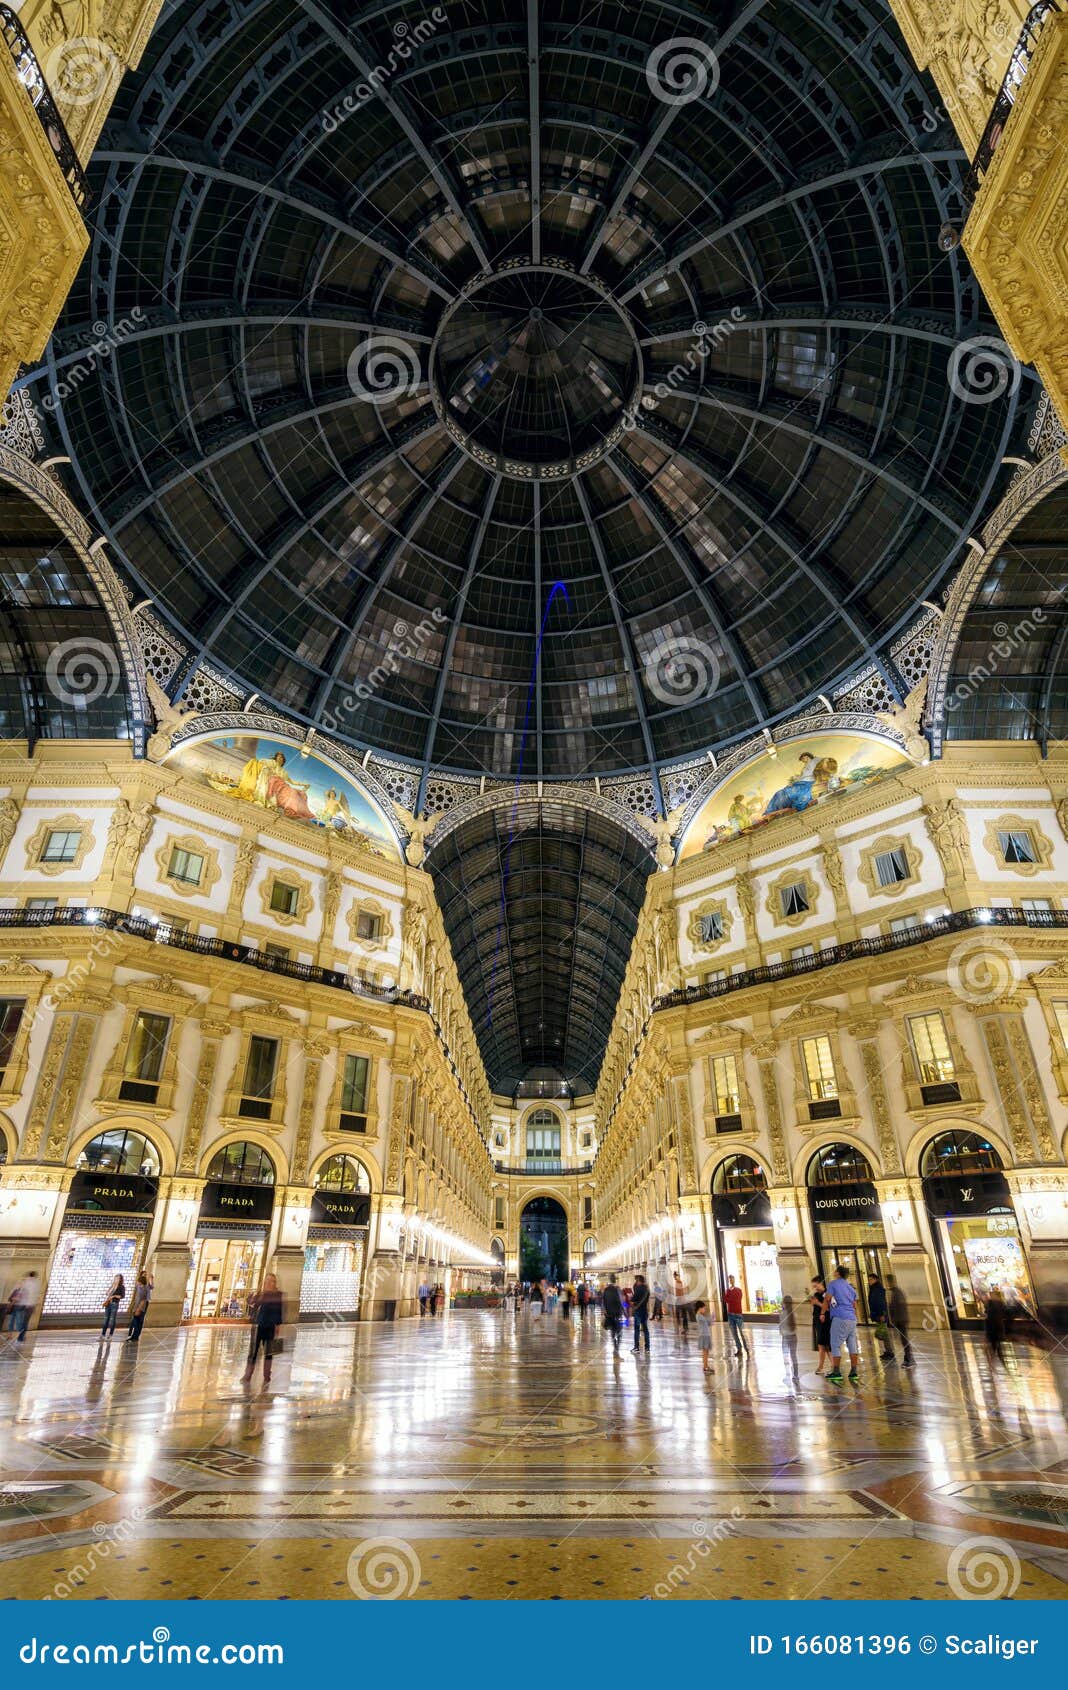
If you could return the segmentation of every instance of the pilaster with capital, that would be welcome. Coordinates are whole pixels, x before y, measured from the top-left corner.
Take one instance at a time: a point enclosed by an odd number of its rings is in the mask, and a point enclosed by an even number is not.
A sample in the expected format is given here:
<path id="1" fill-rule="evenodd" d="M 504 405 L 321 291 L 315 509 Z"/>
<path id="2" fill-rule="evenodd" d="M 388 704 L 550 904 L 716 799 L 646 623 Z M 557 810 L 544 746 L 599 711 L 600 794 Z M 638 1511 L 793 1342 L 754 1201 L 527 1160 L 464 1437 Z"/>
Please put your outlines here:
<path id="1" fill-rule="evenodd" d="M 782 1186 L 790 1184 L 790 1167 L 783 1122 L 778 1080 L 779 1048 L 773 1040 L 767 1039 L 754 1043 L 752 1048 L 758 1064 L 764 1113 L 771 1150 L 772 1166 L 776 1184 Z"/>
<path id="2" fill-rule="evenodd" d="M 883 1171 L 887 1175 L 901 1174 L 902 1169 L 900 1146 L 892 1122 L 888 1095 L 885 1082 L 885 1068 L 878 1043 L 879 1021 L 873 1016 L 857 1016 L 848 1023 L 848 1029 L 857 1043 L 860 1052 L 864 1074 L 865 1092 L 878 1144 Z"/>
<path id="3" fill-rule="evenodd" d="M 195 1173 L 198 1165 L 202 1137 L 207 1118 L 212 1088 L 214 1082 L 222 1039 L 231 1031 L 229 1024 L 220 1020 L 202 1019 L 200 1023 L 200 1053 L 179 1161 L 180 1172 L 188 1174 Z"/>
<path id="4" fill-rule="evenodd" d="M 1046 1162 L 1057 1162 L 1059 1158 L 1052 1134 L 1050 1119 L 1022 1012 L 994 1004 L 987 1013 L 975 1012 L 982 1027 L 991 1067 L 1015 1153 L 1023 1163 L 1033 1162 L 1037 1157 Z"/>

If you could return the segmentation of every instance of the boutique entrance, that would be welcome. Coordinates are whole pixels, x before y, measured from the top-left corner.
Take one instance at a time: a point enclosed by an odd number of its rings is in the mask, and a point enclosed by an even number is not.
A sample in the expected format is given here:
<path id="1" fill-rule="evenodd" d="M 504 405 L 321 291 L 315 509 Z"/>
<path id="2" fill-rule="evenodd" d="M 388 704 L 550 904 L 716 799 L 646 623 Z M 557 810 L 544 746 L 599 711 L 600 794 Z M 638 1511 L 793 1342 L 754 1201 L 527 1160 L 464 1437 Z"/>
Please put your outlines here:
<path id="1" fill-rule="evenodd" d="M 208 1167 L 184 1299 L 183 1318 L 190 1320 L 247 1320 L 249 1298 L 260 1286 L 274 1199 L 275 1168 L 269 1155 L 255 1143 L 240 1140 L 219 1149 Z"/>
<path id="2" fill-rule="evenodd" d="M 185 1317 L 194 1320 L 244 1320 L 248 1318 L 248 1300 L 259 1284 L 263 1267 L 265 1236 L 241 1239 L 219 1236 L 197 1238 L 186 1298 Z"/>
<path id="3" fill-rule="evenodd" d="M 824 1280 L 832 1276 L 837 1264 L 849 1268 L 851 1281 L 859 1293 L 859 1311 L 862 1322 L 872 1321 L 868 1303 L 868 1280 L 876 1274 L 886 1286 L 889 1260 L 881 1210 L 870 1164 L 860 1149 L 845 1143 L 835 1143 L 821 1148 L 811 1160 L 808 1171 L 809 1202 L 819 1270 Z"/>
<path id="4" fill-rule="evenodd" d="M 986 1299 L 996 1290 L 1011 1310 L 1032 1315 L 1035 1311 L 1035 1298 L 1011 1194 L 997 1150 L 981 1136 L 969 1130 L 950 1130 L 939 1135 L 926 1146 L 921 1161 L 925 1201 L 938 1249 L 939 1269 L 952 1326 L 977 1326 L 984 1320 Z"/>

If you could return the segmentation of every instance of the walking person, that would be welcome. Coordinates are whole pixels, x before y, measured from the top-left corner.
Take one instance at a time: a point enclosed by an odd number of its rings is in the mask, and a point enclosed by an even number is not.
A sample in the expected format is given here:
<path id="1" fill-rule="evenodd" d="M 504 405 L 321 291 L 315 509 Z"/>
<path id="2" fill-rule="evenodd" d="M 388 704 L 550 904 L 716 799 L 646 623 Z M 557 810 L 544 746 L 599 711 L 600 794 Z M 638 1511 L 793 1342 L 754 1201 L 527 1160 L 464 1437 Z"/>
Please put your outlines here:
<path id="1" fill-rule="evenodd" d="M 986 1299 L 984 1314 L 984 1328 L 986 1341 L 992 1358 L 1005 1365 L 1003 1348 L 1007 1327 L 1007 1308 L 999 1286 L 995 1284 L 991 1286 Z"/>
<path id="2" fill-rule="evenodd" d="M 427 1313 L 427 1309 L 430 1293 L 429 1285 L 425 1282 L 419 1284 L 418 1293 L 418 1297 L 420 1317 L 425 1317 Z"/>
<path id="3" fill-rule="evenodd" d="M 743 1296 L 741 1288 L 737 1286 L 735 1276 L 729 1276 L 727 1289 L 723 1296 L 730 1334 L 733 1338 L 736 1357 L 749 1356 L 749 1347 L 745 1335 L 743 1311 Z"/>
<path id="4" fill-rule="evenodd" d="M 588 1283 L 584 1280 L 580 1282 L 578 1289 L 578 1303 L 580 1320 L 585 1321 L 590 1295 Z"/>
<path id="5" fill-rule="evenodd" d="M 8 1298 L 6 1325 L 8 1331 L 17 1336 L 15 1340 L 19 1343 L 24 1343 L 28 1325 L 37 1303 L 39 1294 L 39 1280 L 35 1271 L 31 1270 L 12 1288 Z"/>
<path id="6" fill-rule="evenodd" d="M 859 1351 L 856 1314 L 858 1298 L 857 1290 L 849 1282 L 849 1267 L 838 1263 L 833 1277 L 828 1283 L 824 1300 L 825 1311 L 830 1317 L 830 1338 L 831 1370 L 826 1376 L 829 1382 L 838 1385 L 844 1382 L 841 1370 L 841 1356 L 848 1349 L 851 1366 L 849 1381 L 853 1384 L 859 1383 Z"/>
<path id="7" fill-rule="evenodd" d="M 611 1333 L 614 1355 L 619 1356 L 621 1326 L 623 1307 L 622 1297 L 617 1283 L 615 1274 L 611 1274 L 602 1296 L 602 1304 L 605 1328 Z"/>
<path id="8" fill-rule="evenodd" d="M 903 1349 L 902 1361 L 905 1367 L 911 1367 L 914 1363 L 914 1355 L 909 1338 L 910 1322 L 910 1312 L 906 1295 L 893 1275 L 888 1275 L 889 1297 L 888 1304 L 891 1327 L 899 1334 Z"/>
<path id="9" fill-rule="evenodd" d="M 673 1277 L 673 1298 L 675 1313 L 676 1325 L 684 1337 L 688 1336 L 689 1318 L 689 1310 L 686 1298 L 686 1287 L 680 1275 L 676 1272 Z"/>
<path id="10" fill-rule="evenodd" d="M 544 1312 L 545 1300 L 545 1280 L 538 1280 L 531 1286 L 529 1296 L 529 1310 L 532 1320 L 539 1322 Z"/>
<path id="11" fill-rule="evenodd" d="M 103 1301 L 104 1317 L 101 1333 L 101 1338 L 110 1338 L 115 1332 L 118 1310 L 126 1295 L 125 1282 L 122 1273 L 117 1273 Z"/>
<path id="12" fill-rule="evenodd" d="M 428 1306 L 428 1312 L 431 1318 L 436 1317 L 437 1307 L 438 1289 L 436 1285 L 429 1285 L 427 1302 Z"/>
<path id="13" fill-rule="evenodd" d="M 698 1348 L 701 1355 L 703 1373 L 707 1375 L 711 1372 L 712 1325 L 708 1305 L 702 1299 L 695 1304 L 695 1322 L 698 1338 Z"/>
<path id="14" fill-rule="evenodd" d="M 652 1306 L 651 1321 L 656 1322 L 663 1322 L 663 1305 L 666 1293 L 660 1281 L 656 1280 L 653 1285 L 652 1296 Z"/>
<path id="15" fill-rule="evenodd" d="M 830 1365 L 830 1319 L 824 1308 L 826 1293 L 826 1284 L 819 1276 L 812 1278 L 809 1300 L 812 1314 L 813 1348 L 818 1354 L 817 1376 L 823 1376 Z"/>
<path id="16" fill-rule="evenodd" d="M 131 1303 L 128 1338 L 127 1342 L 138 1343 L 143 1328 L 154 1286 L 148 1272 L 143 1270 L 137 1275 Z"/>
<path id="17" fill-rule="evenodd" d="M 634 1324 L 634 1341 L 633 1348 L 635 1355 L 639 1353 L 642 1335 L 644 1335 L 645 1350 L 648 1355 L 650 1347 L 649 1318 L 650 1295 L 648 1284 L 642 1274 L 636 1274 L 633 1289 L 631 1302 Z"/>
<path id="18" fill-rule="evenodd" d="M 574 1292 L 572 1281 L 566 1281 L 561 1289 L 560 1302 L 560 1317 L 566 1321 L 570 1321 L 572 1301 Z"/>
<path id="19" fill-rule="evenodd" d="M 273 1361 L 278 1344 L 277 1331 L 284 1319 L 282 1295 L 275 1273 L 267 1273 L 260 1292 L 249 1300 L 254 1323 L 246 1369 L 242 1381 L 245 1386 L 251 1383 L 259 1354 L 263 1351 L 263 1389 L 270 1385 Z"/>
<path id="20" fill-rule="evenodd" d="M 796 1317 L 794 1300 L 791 1295 L 784 1293 L 778 1319 L 779 1331 L 786 1368 L 786 1376 L 796 1387 L 800 1383 L 798 1366 Z"/>
<path id="21" fill-rule="evenodd" d="M 875 1325 L 875 1336 L 883 1345 L 879 1358 L 885 1361 L 896 1362 L 891 1333 L 887 1292 L 878 1273 L 869 1274 L 868 1289 L 868 1308 L 870 1316 Z"/>

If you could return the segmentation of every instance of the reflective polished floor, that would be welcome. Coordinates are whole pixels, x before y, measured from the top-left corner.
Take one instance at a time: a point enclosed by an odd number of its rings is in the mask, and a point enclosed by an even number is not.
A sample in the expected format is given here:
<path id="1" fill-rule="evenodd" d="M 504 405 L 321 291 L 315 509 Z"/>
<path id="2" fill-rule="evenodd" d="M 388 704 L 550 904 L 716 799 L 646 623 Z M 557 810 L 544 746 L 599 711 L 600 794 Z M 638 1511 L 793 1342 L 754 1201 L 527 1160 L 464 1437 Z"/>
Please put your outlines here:
<path id="1" fill-rule="evenodd" d="M 467 1312 L 388 1325 L 303 1327 L 287 1340 L 269 1388 L 241 1388 L 247 1328 L 146 1332 L 139 1347 L 89 1334 L 44 1334 L 0 1351 L 0 1594 L 5 1598 L 577 1598 L 1064 1597 L 1068 1572 L 1068 1360 L 1010 1345 L 1005 1368 L 992 1366 L 978 1338 L 921 1334 L 914 1369 L 881 1364 L 867 1337 L 861 1387 L 832 1387 L 814 1375 L 812 1354 L 802 1347 L 797 1381 L 787 1375 L 776 1331 L 751 1329 L 752 1359 L 728 1363 L 718 1327 L 713 1374 L 705 1380 L 694 1339 L 654 1326 L 652 1356 L 633 1357 L 629 1329 L 617 1361 L 598 1322 Z"/>

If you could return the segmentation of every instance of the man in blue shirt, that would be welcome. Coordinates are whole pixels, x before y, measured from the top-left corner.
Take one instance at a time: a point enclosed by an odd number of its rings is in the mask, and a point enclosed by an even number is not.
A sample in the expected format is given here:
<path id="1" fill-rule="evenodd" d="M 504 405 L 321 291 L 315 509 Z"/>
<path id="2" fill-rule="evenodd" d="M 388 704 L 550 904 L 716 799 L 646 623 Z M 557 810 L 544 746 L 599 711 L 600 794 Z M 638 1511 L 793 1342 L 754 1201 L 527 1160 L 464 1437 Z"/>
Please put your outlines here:
<path id="1" fill-rule="evenodd" d="M 828 1282 L 823 1306 L 824 1314 L 830 1316 L 831 1370 L 826 1377 L 833 1384 L 842 1384 L 841 1356 L 844 1349 L 848 1349 L 851 1363 L 850 1383 L 859 1383 L 859 1352 L 857 1336 L 856 1310 L 858 1293 L 848 1280 L 849 1268 L 839 1263 L 835 1268 L 833 1279 Z"/>

